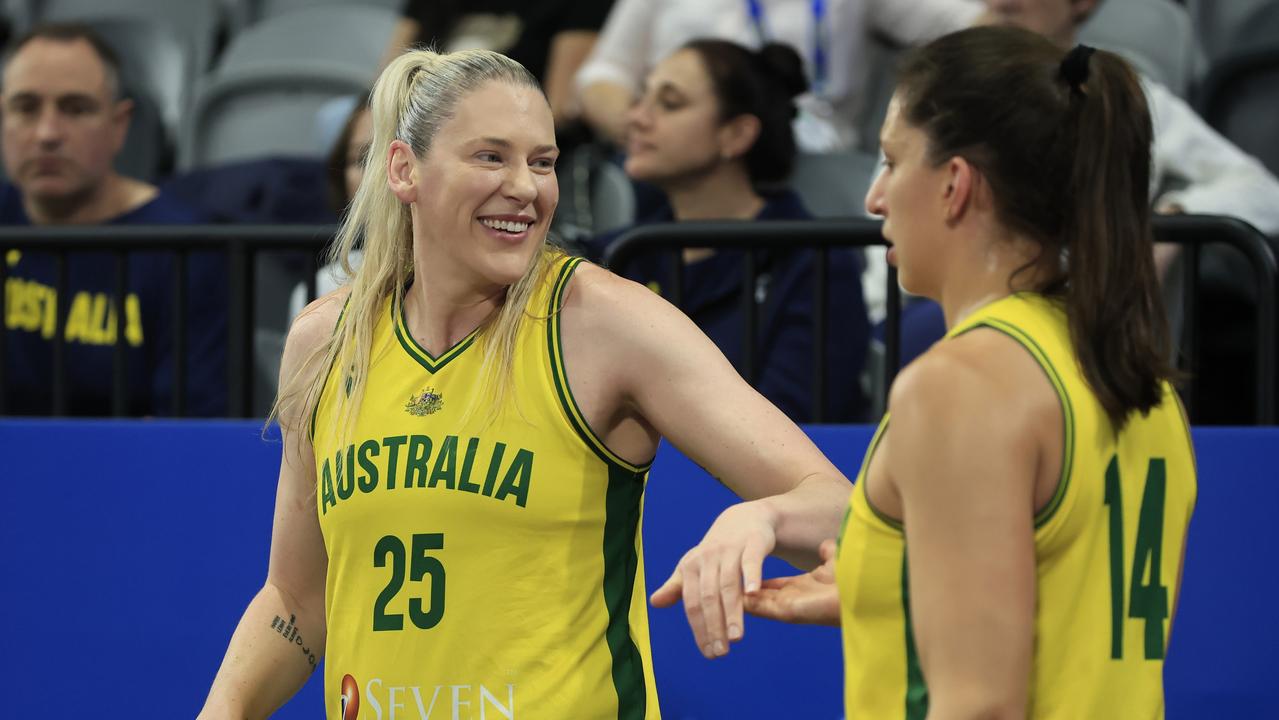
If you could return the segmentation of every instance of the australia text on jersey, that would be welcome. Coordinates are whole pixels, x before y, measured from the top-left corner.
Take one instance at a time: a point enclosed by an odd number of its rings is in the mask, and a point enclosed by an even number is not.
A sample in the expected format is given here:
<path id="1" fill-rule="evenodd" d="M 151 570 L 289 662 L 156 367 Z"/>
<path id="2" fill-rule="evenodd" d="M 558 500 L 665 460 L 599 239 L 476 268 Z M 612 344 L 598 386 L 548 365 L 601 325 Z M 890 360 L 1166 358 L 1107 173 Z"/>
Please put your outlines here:
<path id="1" fill-rule="evenodd" d="M 46 340 L 54 337 L 57 318 L 58 299 L 55 288 L 35 281 L 12 277 L 5 280 L 6 309 L 4 321 L 6 329 L 38 333 Z M 115 344 L 117 323 L 116 303 L 114 297 L 108 293 L 80 291 L 73 294 L 64 326 L 64 338 L 67 343 L 104 346 Z M 126 319 L 125 340 L 133 347 L 141 346 L 143 339 L 141 304 L 137 294 L 127 293 L 124 302 Z"/>
<path id="2" fill-rule="evenodd" d="M 326 514 L 329 508 L 351 497 L 355 492 L 370 493 L 381 487 L 386 490 L 439 487 L 482 495 L 500 501 L 510 499 L 521 508 L 526 507 L 533 470 L 534 452 L 523 448 L 511 449 L 503 442 L 484 443 L 477 437 L 463 439 L 448 434 L 439 443 L 432 463 L 432 453 L 437 444 L 427 435 L 392 436 L 354 443 L 324 459 L 321 469 L 321 510 Z M 459 447 L 464 445 L 459 467 Z"/>

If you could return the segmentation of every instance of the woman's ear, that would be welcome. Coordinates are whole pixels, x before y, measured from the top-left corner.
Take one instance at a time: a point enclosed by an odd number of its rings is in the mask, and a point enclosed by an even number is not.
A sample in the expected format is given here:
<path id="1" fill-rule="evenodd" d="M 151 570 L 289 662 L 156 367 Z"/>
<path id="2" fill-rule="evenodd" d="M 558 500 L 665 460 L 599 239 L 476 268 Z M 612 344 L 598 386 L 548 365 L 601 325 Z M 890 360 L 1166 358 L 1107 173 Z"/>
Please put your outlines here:
<path id="1" fill-rule="evenodd" d="M 723 160 L 731 160 L 745 155 L 760 137 L 761 123 L 758 117 L 752 114 L 741 114 L 731 119 L 722 126 L 719 132 L 720 155 Z"/>
<path id="2" fill-rule="evenodd" d="M 418 175 L 416 157 L 412 149 L 407 143 L 397 139 L 392 141 L 388 151 L 387 169 L 389 185 L 394 195 L 404 204 L 410 204 L 416 200 Z"/>
<path id="3" fill-rule="evenodd" d="M 958 221 L 973 208 L 980 179 L 977 169 L 963 157 L 955 156 L 947 162 L 946 175 L 947 185 L 943 194 L 943 202 L 945 209 L 945 217 L 948 222 Z"/>

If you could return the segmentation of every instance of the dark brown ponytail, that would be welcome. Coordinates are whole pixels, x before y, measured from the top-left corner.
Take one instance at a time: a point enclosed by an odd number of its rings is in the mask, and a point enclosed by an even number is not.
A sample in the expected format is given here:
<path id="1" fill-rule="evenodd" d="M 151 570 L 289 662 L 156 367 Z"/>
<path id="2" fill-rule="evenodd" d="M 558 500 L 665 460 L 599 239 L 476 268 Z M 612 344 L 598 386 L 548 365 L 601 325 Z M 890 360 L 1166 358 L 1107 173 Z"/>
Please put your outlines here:
<path id="1" fill-rule="evenodd" d="M 1086 380 L 1117 429 L 1132 411 L 1147 412 L 1162 401 L 1161 381 L 1171 376 L 1167 322 L 1153 263 L 1149 195 L 1152 129 L 1144 93 L 1134 72 L 1117 55 L 1084 47 L 1065 52 L 1037 34 L 1013 28 L 983 26 L 945 36 L 909 55 L 899 71 L 898 96 L 904 119 L 930 137 L 929 155 L 937 164 L 959 155 L 975 166 L 990 185 L 999 219 L 1015 232 L 1038 241 L 1048 264 L 1063 257 L 1062 273 L 1040 290 L 1064 296 L 1072 342 Z"/>

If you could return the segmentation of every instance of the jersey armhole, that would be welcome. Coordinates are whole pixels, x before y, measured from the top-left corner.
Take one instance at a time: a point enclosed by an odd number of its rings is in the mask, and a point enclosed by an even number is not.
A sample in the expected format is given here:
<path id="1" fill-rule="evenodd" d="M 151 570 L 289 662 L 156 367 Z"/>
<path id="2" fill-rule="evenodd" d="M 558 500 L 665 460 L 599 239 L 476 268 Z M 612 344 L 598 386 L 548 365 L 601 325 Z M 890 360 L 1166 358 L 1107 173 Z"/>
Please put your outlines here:
<path id="1" fill-rule="evenodd" d="M 612 451 L 590 427 L 580 409 L 570 387 L 564 363 L 561 333 L 561 313 L 565 291 L 575 270 L 584 260 L 580 257 L 565 259 L 553 287 L 548 308 L 547 337 L 548 350 L 555 390 L 571 426 L 583 442 L 603 461 L 609 466 L 639 477 L 647 473 L 652 464 L 653 460 L 637 465 L 629 462 Z"/>
<path id="2" fill-rule="evenodd" d="M 1008 322 L 995 318 L 986 318 L 958 332 L 956 336 L 984 327 L 1004 334 L 1022 346 L 1036 362 L 1057 395 L 1062 416 L 1062 447 L 1061 468 L 1057 487 L 1047 503 L 1035 513 L 1033 527 L 1037 532 L 1052 519 L 1062 504 L 1072 476 L 1075 436 L 1073 407 L 1063 381 L 1045 350 L 1031 337 L 1020 328 Z"/>

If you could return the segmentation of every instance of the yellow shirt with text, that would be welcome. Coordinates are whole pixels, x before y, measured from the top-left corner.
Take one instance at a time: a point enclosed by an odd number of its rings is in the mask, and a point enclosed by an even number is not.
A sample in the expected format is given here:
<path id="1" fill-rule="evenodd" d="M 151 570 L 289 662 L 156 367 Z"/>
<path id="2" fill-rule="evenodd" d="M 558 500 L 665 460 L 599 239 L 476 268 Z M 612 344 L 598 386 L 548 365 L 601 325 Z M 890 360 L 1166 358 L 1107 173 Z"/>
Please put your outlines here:
<path id="1" fill-rule="evenodd" d="M 450 718 L 473 719 L 659 718 L 649 646 L 640 534 L 642 502 L 648 467 L 631 465 L 610 452 L 586 426 L 567 386 L 559 340 L 559 306 L 578 259 L 558 258 L 535 293 L 517 336 L 511 396 L 495 417 L 491 414 L 482 363 L 486 338 L 479 330 L 436 358 L 424 350 L 406 329 L 401 304 L 389 301 L 375 328 L 366 392 L 349 437 L 335 411 L 335 393 L 346 384 L 335 366 L 329 374 L 313 423 L 319 518 L 327 551 L 325 693 L 328 718 Z"/>

